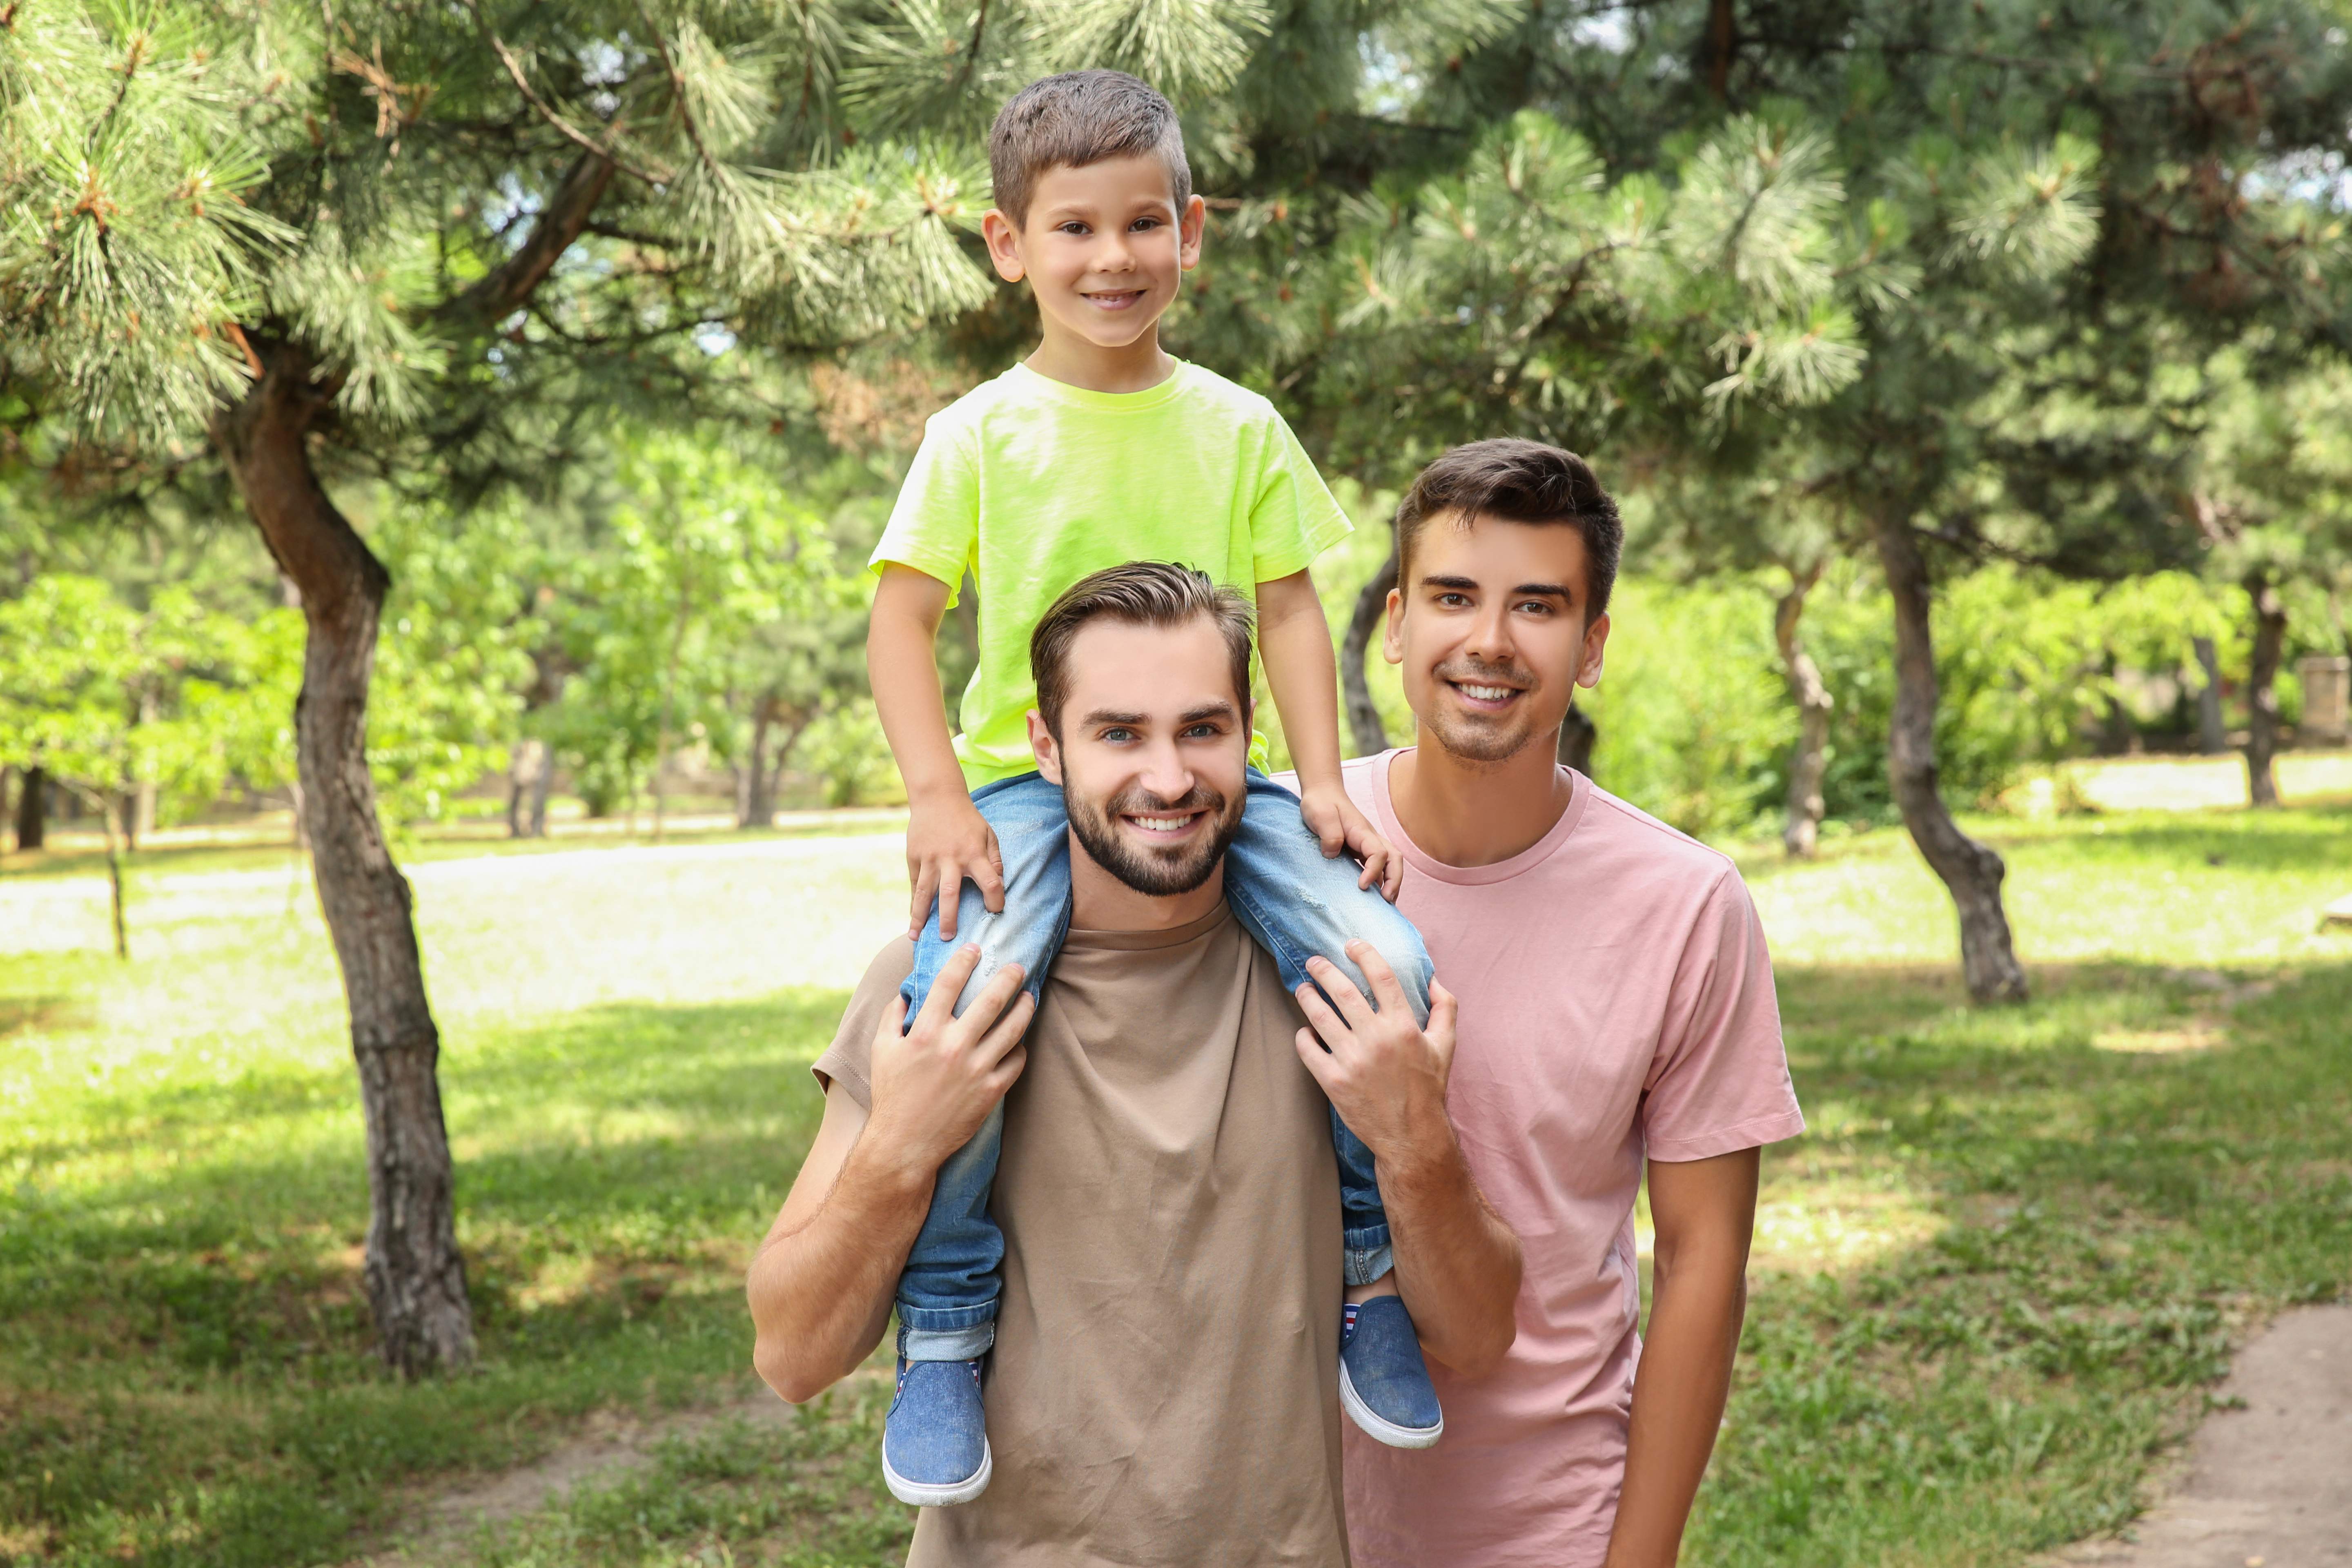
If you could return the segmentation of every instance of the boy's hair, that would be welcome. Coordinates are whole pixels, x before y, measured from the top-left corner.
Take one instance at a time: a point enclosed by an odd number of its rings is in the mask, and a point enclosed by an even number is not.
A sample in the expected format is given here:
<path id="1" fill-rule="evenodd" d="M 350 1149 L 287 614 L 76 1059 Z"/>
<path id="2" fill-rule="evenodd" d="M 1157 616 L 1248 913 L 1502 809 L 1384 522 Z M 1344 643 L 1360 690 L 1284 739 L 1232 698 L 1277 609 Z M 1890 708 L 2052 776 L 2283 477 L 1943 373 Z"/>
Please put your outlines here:
<path id="1" fill-rule="evenodd" d="M 1220 586 L 1204 572 L 1171 563 L 1137 562 L 1097 571 L 1066 591 L 1039 620 L 1031 638 L 1031 666 L 1040 712 L 1051 735 L 1059 742 L 1063 710 L 1069 699 L 1071 650 L 1079 631 L 1097 619 L 1126 624 L 1175 629 L 1204 618 L 1211 621 L 1226 644 L 1236 699 L 1245 716 L 1251 706 L 1251 661 L 1254 616 L 1250 602 L 1234 590 Z"/>
<path id="2" fill-rule="evenodd" d="M 1422 470 L 1399 505 L 1395 516 L 1400 584 L 1409 584 L 1412 546 L 1430 519 L 1454 512 L 1463 527 L 1482 517 L 1530 525 L 1562 524 L 1575 527 L 1582 536 L 1588 561 L 1586 626 L 1606 612 L 1622 552 L 1623 530 L 1617 506 L 1582 458 L 1563 449 L 1524 438 L 1495 438 L 1454 447 Z"/>
<path id="3" fill-rule="evenodd" d="M 1017 227 L 1024 226 L 1038 177 L 1055 167 L 1082 167 L 1114 158 L 1157 153 L 1167 166 L 1179 218 L 1192 195 L 1192 181 L 1176 110 L 1161 94 L 1134 76 L 1110 69 L 1088 69 L 1049 76 L 1029 84 L 1003 107 L 993 122 L 988 142 L 995 205 Z"/>

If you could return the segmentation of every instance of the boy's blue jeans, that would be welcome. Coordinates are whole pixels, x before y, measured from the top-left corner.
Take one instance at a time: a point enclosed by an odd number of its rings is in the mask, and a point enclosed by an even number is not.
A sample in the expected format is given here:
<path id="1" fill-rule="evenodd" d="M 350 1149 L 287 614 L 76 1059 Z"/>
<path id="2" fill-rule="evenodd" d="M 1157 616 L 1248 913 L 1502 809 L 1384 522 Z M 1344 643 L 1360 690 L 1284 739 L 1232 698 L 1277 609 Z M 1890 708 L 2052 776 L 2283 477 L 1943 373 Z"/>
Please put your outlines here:
<path id="1" fill-rule="evenodd" d="M 1360 867 L 1347 855 L 1328 858 L 1300 816 L 1298 797 L 1252 768 L 1242 825 L 1226 853 L 1224 882 L 1228 901 L 1244 926 L 1276 958 L 1287 988 L 1308 984 L 1306 959 L 1320 952 L 1371 995 L 1371 986 L 1343 951 L 1347 941 L 1365 939 L 1386 959 L 1424 1024 L 1433 964 L 1418 931 L 1377 890 L 1359 889 Z M 916 944 L 914 968 L 902 986 L 910 1021 L 957 947 L 977 942 L 982 957 L 954 1009 L 961 1016 L 994 973 L 1008 963 L 1024 965 L 1025 989 L 1035 996 L 1069 927 L 1072 901 L 1067 822 L 1061 788 L 1034 773 L 983 786 L 972 798 L 997 837 L 1005 872 L 1004 910 L 992 915 L 971 883 L 962 885 L 955 942 L 940 941 L 936 907 Z M 909 1360 L 968 1360 L 992 1345 L 1004 1243 L 987 1209 L 1003 1140 L 1001 1102 L 969 1142 L 941 1166 L 927 1217 L 909 1254 L 897 1293 L 900 1352 Z M 1376 1280 L 1393 1266 L 1390 1232 L 1375 1178 L 1373 1154 L 1332 1111 L 1330 1118 L 1341 1185 L 1346 1279 L 1350 1285 Z"/>

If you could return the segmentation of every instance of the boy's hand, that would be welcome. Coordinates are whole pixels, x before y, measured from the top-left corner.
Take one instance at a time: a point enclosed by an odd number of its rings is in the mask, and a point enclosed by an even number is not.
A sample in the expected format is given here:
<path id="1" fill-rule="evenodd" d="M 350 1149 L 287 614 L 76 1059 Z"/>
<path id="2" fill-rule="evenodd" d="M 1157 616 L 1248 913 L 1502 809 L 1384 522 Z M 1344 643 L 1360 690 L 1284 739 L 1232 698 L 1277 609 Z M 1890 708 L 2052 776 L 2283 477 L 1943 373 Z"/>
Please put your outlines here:
<path id="1" fill-rule="evenodd" d="M 954 939 L 961 881 L 969 879 L 980 892 L 990 913 L 1003 910 L 1003 857 L 994 833 L 966 795 L 960 792 L 953 796 L 917 802 L 912 806 L 908 836 L 907 857 L 912 888 L 909 936 L 918 940 L 936 899 L 940 910 L 940 935 L 944 940 Z"/>
<path id="2" fill-rule="evenodd" d="M 1404 861 L 1339 784 L 1307 788 L 1301 793 L 1301 816 L 1318 839 L 1327 858 L 1347 851 L 1362 862 L 1359 888 L 1376 888 L 1393 904 L 1401 889 Z"/>

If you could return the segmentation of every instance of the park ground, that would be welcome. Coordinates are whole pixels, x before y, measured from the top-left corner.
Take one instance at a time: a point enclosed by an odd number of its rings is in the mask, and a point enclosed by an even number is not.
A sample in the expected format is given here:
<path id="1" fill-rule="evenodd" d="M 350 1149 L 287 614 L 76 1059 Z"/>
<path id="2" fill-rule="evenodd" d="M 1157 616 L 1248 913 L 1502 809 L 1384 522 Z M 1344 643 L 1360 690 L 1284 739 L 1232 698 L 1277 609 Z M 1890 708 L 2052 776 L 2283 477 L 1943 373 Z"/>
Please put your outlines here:
<path id="1" fill-rule="evenodd" d="M 335 972 L 303 868 L 282 847 L 174 844 L 132 862 L 128 965 L 109 954 L 101 865 L 85 846 L 0 865 L 0 1563 L 285 1566 L 383 1559 L 443 1500 L 606 1434 L 666 1430 L 646 1458 L 434 1541 L 434 1560 L 493 1566 L 896 1563 L 909 1521 L 880 1489 L 874 1452 L 885 1386 L 869 1377 L 782 1420 L 757 1401 L 740 1276 L 813 1131 L 820 1101 L 805 1074 L 865 959 L 904 917 L 903 871 L 888 816 L 824 830 L 510 852 L 476 838 L 410 846 L 484 1357 L 470 1376 L 406 1386 L 375 1371 L 356 1276 L 366 1206 L 358 1110 Z M 1949 905 L 1899 832 L 1846 834 L 1808 866 L 1737 846 L 1774 946 L 1793 1069 L 1811 1130 L 1768 1154 L 1749 1323 L 1733 1405 L 1685 1560 L 1700 1563 L 1992 1568 L 2128 1525 L 2245 1337 L 2287 1305 L 2342 1300 L 2352 1274 L 2352 931 L 2323 928 L 2319 910 L 2352 890 L 2352 756 L 2294 758 L 2283 812 L 2233 810 L 2227 763 L 2147 763 L 2081 773 L 2053 797 L 2108 809 L 1971 819 L 2009 857 L 2011 908 L 2036 987 L 2028 1005 L 1971 1009 L 1955 981 Z"/>

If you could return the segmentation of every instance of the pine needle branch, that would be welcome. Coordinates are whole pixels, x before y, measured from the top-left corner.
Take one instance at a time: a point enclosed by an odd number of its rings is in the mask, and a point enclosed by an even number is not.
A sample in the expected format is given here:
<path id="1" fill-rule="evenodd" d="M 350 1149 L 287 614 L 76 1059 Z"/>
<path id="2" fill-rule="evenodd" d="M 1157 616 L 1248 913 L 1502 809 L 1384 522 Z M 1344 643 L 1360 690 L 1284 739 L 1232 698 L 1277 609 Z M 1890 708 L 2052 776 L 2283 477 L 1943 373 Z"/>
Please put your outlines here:
<path id="1" fill-rule="evenodd" d="M 667 185 L 675 179 L 675 174 L 650 170 L 624 159 L 607 138 L 603 144 L 576 128 L 534 89 L 523 68 L 508 46 L 490 27 L 478 0 L 467 0 L 484 41 L 490 47 L 527 103 L 552 128 L 589 153 L 612 164 L 617 170 L 649 185 Z"/>

